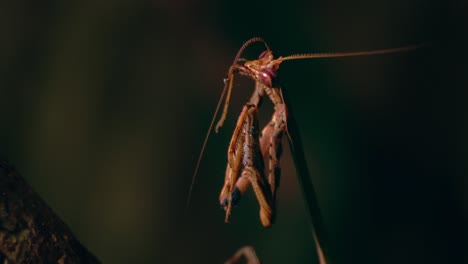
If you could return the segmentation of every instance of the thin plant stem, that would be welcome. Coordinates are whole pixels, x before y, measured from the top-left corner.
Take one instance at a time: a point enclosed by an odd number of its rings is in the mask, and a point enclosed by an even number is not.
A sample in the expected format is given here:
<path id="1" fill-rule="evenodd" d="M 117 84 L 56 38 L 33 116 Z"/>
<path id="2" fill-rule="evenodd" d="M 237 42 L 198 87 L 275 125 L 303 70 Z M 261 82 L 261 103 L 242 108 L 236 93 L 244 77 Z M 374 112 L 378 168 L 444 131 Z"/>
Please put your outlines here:
<path id="1" fill-rule="evenodd" d="M 287 134 L 290 148 L 296 170 L 296 174 L 304 197 L 311 224 L 311 232 L 315 245 L 319 262 L 321 264 L 325 264 L 329 263 L 326 251 L 326 234 L 323 222 L 314 187 L 310 175 L 305 156 L 299 129 L 292 110 L 291 105 L 283 88 L 282 91 L 283 99 L 288 108 Z"/>

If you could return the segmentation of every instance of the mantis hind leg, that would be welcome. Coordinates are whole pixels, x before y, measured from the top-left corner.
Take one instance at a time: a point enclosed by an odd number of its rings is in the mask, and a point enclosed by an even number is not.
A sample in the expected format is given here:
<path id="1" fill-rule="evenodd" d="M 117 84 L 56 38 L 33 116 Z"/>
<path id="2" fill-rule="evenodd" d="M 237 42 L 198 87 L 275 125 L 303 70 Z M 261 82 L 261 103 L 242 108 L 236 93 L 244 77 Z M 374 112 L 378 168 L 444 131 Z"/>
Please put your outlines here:
<path id="1" fill-rule="evenodd" d="M 260 260 L 256 254 L 254 248 L 251 246 L 245 246 L 241 248 L 237 250 L 237 251 L 230 259 L 225 262 L 225 264 L 232 264 L 239 263 L 239 262 L 243 256 L 246 260 L 246 264 L 261 264 Z"/>

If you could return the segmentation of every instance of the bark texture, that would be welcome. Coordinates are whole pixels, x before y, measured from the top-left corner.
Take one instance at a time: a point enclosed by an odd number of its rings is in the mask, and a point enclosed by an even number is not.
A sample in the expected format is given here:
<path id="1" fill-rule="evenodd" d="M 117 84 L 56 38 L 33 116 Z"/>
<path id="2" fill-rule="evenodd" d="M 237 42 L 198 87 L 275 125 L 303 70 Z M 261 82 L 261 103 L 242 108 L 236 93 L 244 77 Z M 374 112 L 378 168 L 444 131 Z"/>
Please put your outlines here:
<path id="1" fill-rule="evenodd" d="M 62 220 L 57 217 L 54 213 L 17 172 L 14 168 L 4 161 L 0 161 L 0 263 L 99 263 L 99 261 L 83 246 L 80 243 Z"/>

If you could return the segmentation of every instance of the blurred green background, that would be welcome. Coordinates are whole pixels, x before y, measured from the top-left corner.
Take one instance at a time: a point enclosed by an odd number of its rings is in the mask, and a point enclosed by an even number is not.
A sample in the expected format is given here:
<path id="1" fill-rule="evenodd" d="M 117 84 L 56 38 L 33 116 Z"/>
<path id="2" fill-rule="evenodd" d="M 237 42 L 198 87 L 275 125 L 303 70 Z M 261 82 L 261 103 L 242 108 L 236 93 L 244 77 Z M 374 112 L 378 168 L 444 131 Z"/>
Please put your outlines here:
<path id="1" fill-rule="evenodd" d="M 334 263 L 463 263 L 464 256 L 468 199 L 466 193 L 467 128 L 464 90 L 467 86 L 466 47 L 466 3 L 461 1 L 369 1 L 187 1 L 88 1 L 45 1 L 19 0 L 0 2 L 0 155 L 9 160 L 74 232 L 86 247 L 106 263 L 221 263 L 243 245 L 253 245 L 264 263 L 314 263 L 314 246 L 309 232 L 307 216 L 289 152 L 282 158 L 283 175 L 279 193 L 277 223 L 267 231 L 259 223 L 257 202 L 250 191 L 233 213 L 230 224 L 224 224 L 224 214 L 217 200 L 224 176 L 226 149 L 237 115 L 252 90 L 252 82 L 238 77 L 228 119 L 220 134 L 212 134 L 202 161 L 188 214 L 184 214 L 185 201 L 199 151 L 222 88 L 222 80 L 239 47 L 253 36 L 263 36 L 277 56 L 297 53 L 358 51 L 396 47 L 428 42 L 432 45 L 413 52 L 381 56 L 284 62 L 279 71 L 298 120 L 329 239 L 329 252 Z M 261 50 L 260 44 L 246 51 L 246 58 L 256 58 Z M 264 104 L 262 121 L 271 115 L 271 105 Z"/>

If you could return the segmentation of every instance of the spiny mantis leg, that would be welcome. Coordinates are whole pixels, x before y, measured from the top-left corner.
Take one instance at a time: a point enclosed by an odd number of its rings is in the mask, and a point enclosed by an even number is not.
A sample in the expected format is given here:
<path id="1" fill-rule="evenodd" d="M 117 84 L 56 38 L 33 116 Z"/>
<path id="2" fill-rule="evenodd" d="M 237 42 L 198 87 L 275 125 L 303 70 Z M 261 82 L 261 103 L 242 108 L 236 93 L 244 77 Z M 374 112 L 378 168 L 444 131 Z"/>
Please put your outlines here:
<path id="1" fill-rule="evenodd" d="M 261 151 L 263 157 L 268 157 L 268 181 L 271 189 L 272 197 L 272 205 L 273 209 L 272 222 L 276 212 L 275 208 L 276 202 L 276 191 L 279 186 L 281 170 L 280 165 L 280 160 L 282 153 L 282 137 L 286 129 L 286 110 L 284 104 L 277 104 L 275 107 L 275 111 L 270 122 L 268 123 L 262 131 L 262 135 L 260 141 Z"/>
<path id="2" fill-rule="evenodd" d="M 240 197 L 238 189 L 234 189 L 234 185 L 235 185 L 237 181 L 242 159 L 242 150 L 243 140 L 241 140 L 245 137 L 243 129 L 246 124 L 246 116 L 249 108 L 245 105 L 239 117 L 232 137 L 228 149 L 228 160 L 225 175 L 225 182 L 223 187 L 221 191 L 219 199 L 221 204 L 224 208 L 226 212 L 225 222 L 228 222 L 233 202 L 235 205 Z"/>
<path id="3" fill-rule="evenodd" d="M 258 257 L 255 252 L 254 248 L 251 246 L 245 246 L 241 248 L 240 248 L 231 258 L 224 263 L 225 264 L 232 264 L 239 263 L 239 262 L 243 256 L 246 260 L 246 264 L 259 264 L 261 263 Z"/>
<path id="4" fill-rule="evenodd" d="M 263 226 L 267 227 L 271 225 L 272 206 L 271 193 L 269 186 L 263 174 L 263 158 L 260 151 L 257 111 L 257 106 L 248 104 L 244 107 L 238 120 L 237 125 L 228 150 L 228 163 L 226 171 L 225 182 L 220 195 L 220 202 L 226 212 L 226 222 L 228 221 L 232 206 L 236 204 L 241 196 L 251 184 L 260 206 L 260 218 Z M 240 168 L 242 171 L 239 177 Z"/>

